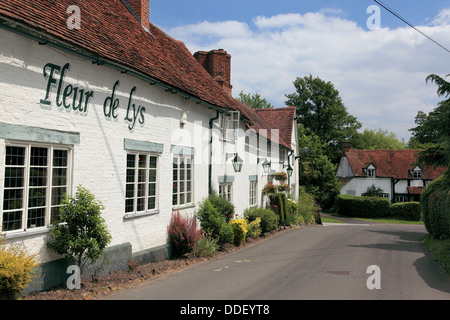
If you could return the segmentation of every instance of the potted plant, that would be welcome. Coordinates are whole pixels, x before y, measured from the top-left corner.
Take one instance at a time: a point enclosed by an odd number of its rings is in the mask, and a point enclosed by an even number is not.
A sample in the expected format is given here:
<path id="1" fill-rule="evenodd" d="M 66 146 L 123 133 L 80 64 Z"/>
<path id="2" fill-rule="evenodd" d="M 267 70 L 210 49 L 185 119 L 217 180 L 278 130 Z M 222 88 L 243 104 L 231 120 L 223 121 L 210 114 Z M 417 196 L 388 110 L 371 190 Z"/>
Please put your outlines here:
<path id="1" fill-rule="evenodd" d="M 276 172 L 273 176 L 275 180 L 282 182 L 286 181 L 287 177 L 287 176 L 286 172 L 282 171 L 278 172 Z"/>

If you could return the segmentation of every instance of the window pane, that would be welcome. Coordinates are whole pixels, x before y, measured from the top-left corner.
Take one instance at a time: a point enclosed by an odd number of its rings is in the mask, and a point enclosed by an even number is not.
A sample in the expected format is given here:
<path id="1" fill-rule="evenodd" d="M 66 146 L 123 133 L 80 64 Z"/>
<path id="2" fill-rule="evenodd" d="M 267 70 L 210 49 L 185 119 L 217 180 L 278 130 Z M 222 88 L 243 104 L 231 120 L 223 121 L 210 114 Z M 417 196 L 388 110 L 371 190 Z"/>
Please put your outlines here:
<path id="1" fill-rule="evenodd" d="M 55 168 L 54 170 L 53 168 L 52 181 L 52 185 L 55 186 L 63 186 L 67 184 L 67 169 L 65 168 Z"/>
<path id="2" fill-rule="evenodd" d="M 136 156 L 132 154 L 128 154 L 127 157 L 127 168 L 134 168 L 135 166 L 135 158 Z"/>
<path id="3" fill-rule="evenodd" d="M 46 188 L 30 188 L 29 191 L 28 206 L 31 207 L 41 207 L 46 205 Z"/>
<path id="4" fill-rule="evenodd" d="M 139 168 L 145 168 L 147 164 L 147 156 L 145 155 L 141 155 L 140 153 L 138 160 L 138 164 Z"/>
<path id="5" fill-rule="evenodd" d="M 3 215 L 3 222 L 2 227 L 3 231 L 8 231 L 20 229 L 22 226 L 22 211 L 16 211 L 12 212 L 4 212 Z"/>
<path id="6" fill-rule="evenodd" d="M 5 183 L 4 187 L 7 188 L 20 188 L 24 186 L 24 168 L 16 167 L 5 167 Z"/>
<path id="7" fill-rule="evenodd" d="M 46 148 L 31 147 L 30 156 L 30 165 L 33 166 L 47 166 L 47 153 L 48 149 Z"/>
<path id="8" fill-rule="evenodd" d="M 14 166 L 23 166 L 25 162 L 25 148 L 23 147 L 13 147 L 10 146 L 6 147 L 6 160 L 5 164 L 9 166 L 9 165 Z"/>
<path id="9" fill-rule="evenodd" d="M 149 210 L 157 208 L 156 207 L 156 198 L 154 197 L 150 197 L 148 200 L 148 208 Z"/>
<path id="10" fill-rule="evenodd" d="M 53 188 L 52 189 L 52 197 L 51 204 L 55 206 L 60 205 L 60 204 L 63 199 L 64 195 L 66 192 L 66 187 L 55 187 Z"/>
<path id="11" fill-rule="evenodd" d="M 133 212 L 134 210 L 134 200 L 132 199 L 126 199 L 125 202 L 125 211 L 126 213 Z"/>
<path id="12" fill-rule="evenodd" d="M 4 192 L 3 210 L 14 210 L 23 208 L 23 190 L 21 189 L 5 189 Z"/>
<path id="13" fill-rule="evenodd" d="M 68 156 L 68 154 L 67 150 L 54 150 L 53 153 L 53 166 L 56 167 L 66 167 L 68 164 L 67 160 Z"/>
<path id="14" fill-rule="evenodd" d="M 157 167 L 157 157 L 153 156 L 150 157 L 150 161 L 149 168 L 152 169 L 156 169 Z"/>
<path id="15" fill-rule="evenodd" d="M 30 228 L 41 227 L 45 225 L 45 208 L 40 208 L 38 209 L 32 209 L 28 210 L 28 215 L 27 228 Z"/>
<path id="16" fill-rule="evenodd" d="M 30 168 L 29 186 L 46 186 L 47 184 L 47 168 L 43 168 L 37 167 L 39 168 Z"/>

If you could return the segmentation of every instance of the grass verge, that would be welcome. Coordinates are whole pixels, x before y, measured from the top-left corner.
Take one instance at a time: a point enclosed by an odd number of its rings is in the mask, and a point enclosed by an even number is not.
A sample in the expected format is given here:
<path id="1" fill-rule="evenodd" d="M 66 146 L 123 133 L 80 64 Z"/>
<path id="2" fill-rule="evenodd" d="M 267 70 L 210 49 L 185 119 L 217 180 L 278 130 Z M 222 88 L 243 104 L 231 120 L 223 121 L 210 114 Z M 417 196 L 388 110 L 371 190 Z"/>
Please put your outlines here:
<path id="1" fill-rule="evenodd" d="M 450 239 L 443 240 L 435 239 L 429 235 L 426 235 L 422 241 L 435 260 L 441 267 L 446 274 L 450 276 Z"/>

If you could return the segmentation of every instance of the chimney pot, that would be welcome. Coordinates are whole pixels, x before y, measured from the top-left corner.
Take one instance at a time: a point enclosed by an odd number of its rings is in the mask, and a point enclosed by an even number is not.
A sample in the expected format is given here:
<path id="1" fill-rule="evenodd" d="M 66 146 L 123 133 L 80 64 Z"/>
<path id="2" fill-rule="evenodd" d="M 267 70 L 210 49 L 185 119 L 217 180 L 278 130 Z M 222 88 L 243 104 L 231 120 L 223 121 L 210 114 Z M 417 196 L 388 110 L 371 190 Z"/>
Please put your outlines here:
<path id="1" fill-rule="evenodd" d="M 219 49 L 215 50 L 212 50 L 208 52 L 202 51 L 194 52 L 194 56 L 197 60 L 231 97 L 232 92 L 231 77 L 231 56 L 223 49 Z"/>

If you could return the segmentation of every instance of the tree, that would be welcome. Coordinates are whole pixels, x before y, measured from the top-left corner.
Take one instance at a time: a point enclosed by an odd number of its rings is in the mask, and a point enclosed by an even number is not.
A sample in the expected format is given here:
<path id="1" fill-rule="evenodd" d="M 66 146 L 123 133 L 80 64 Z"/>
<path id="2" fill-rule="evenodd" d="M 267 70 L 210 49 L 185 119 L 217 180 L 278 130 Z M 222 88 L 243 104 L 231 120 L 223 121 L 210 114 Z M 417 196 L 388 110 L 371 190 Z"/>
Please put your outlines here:
<path id="1" fill-rule="evenodd" d="M 406 149 L 406 144 L 402 141 L 397 139 L 395 133 L 380 129 L 376 130 L 365 129 L 363 133 L 358 133 L 354 135 L 350 142 L 351 146 L 356 149 L 364 150 L 387 149 L 393 149 L 391 150 L 400 149 Z"/>
<path id="2" fill-rule="evenodd" d="M 293 83 L 297 92 L 285 95 L 288 99 L 285 103 L 289 106 L 295 106 L 297 115 L 299 122 L 316 134 L 321 140 L 327 144 L 326 153 L 329 159 L 335 164 L 339 161 L 341 153 L 341 145 L 343 141 L 348 140 L 356 134 L 361 125 L 354 116 L 350 115 L 343 103 L 338 91 L 331 82 L 327 82 L 317 77 L 313 78 L 311 74 L 302 78 L 297 78 Z"/>
<path id="3" fill-rule="evenodd" d="M 260 109 L 273 108 L 274 106 L 268 102 L 264 97 L 263 99 L 259 93 L 253 94 L 247 94 L 242 91 L 241 91 L 237 100 L 238 100 L 254 109 Z"/>
<path id="4" fill-rule="evenodd" d="M 448 98 L 450 94 L 450 83 L 446 81 L 442 78 L 433 74 L 426 78 L 427 83 L 431 81 L 438 85 L 437 92 L 438 96 L 445 96 L 446 100 L 441 101 L 436 108 L 427 115 L 425 112 L 419 111 L 415 119 L 416 127 L 411 129 L 412 136 L 409 144 L 423 144 L 427 147 L 420 155 L 418 159 L 419 163 L 434 167 L 443 166 L 447 167 L 447 175 L 450 161 L 450 99 Z"/>
<path id="5" fill-rule="evenodd" d="M 101 211 L 105 208 L 88 190 L 78 185 L 75 197 L 66 195 L 61 203 L 58 222 L 51 230 L 50 235 L 54 240 L 46 245 L 56 253 L 75 260 L 82 274 L 89 262 L 92 263 L 99 259 L 104 252 L 104 250 L 111 240 L 111 236 L 107 229 L 105 222 L 101 215 Z"/>
<path id="6" fill-rule="evenodd" d="M 300 124 L 298 130 L 298 139 L 300 162 L 300 185 L 305 186 L 305 191 L 315 197 L 317 203 L 323 208 L 327 209 L 331 208 L 335 201 L 335 197 L 339 194 L 341 188 L 336 174 L 337 166 L 331 162 L 326 154 L 326 143 L 322 142 L 319 136 L 307 128 Z"/>

